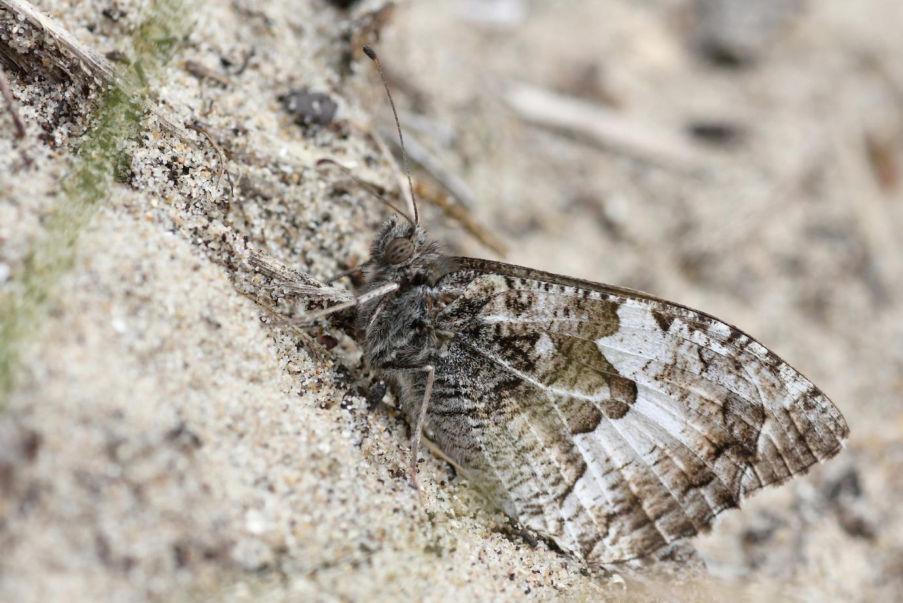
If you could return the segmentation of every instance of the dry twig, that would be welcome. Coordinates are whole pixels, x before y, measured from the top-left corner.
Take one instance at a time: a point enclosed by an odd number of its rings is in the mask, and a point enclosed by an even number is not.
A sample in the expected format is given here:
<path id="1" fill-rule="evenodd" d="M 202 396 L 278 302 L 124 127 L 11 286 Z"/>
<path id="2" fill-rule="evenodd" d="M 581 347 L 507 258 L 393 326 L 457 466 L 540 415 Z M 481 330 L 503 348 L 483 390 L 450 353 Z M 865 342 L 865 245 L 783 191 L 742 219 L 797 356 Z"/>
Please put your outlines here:
<path id="1" fill-rule="evenodd" d="M 234 188 L 231 176 L 226 171 L 225 167 L 226 163 L 226 158 L 224 150 L 217 142 L 206 128 L 197 121 L 194 121 L 187 125 L 190 128 L 203 135 L 218 154 L 217 179 L 215 187 L 218 192 L 224 175 L 226 173 L 230 188 L 230 202 L 234 195 Z"/>
<path id="2" fill-rule="evenodd" d="M 224 75 L 194 60 L 185 60 L 182 67 L 192 75 L 202 80 L 205 79 L 210 79 L 224 86 L 228 86 L 230 84 L 230 80 Z"/>
<path id="3" fill-rule="evenodd" d="M 42 32 L 46 39 L 40 58 L 42 66 L 46 63 L 57 68 L 74 80 L 88 80 L 104 86 L 114 86 L 123 90 L 129 90 L 124 81 L 117 73 L 109 60 L 91 48 L 81 43 L 55 20 L 41 13 L 36 7 L 26 0 L 0 0 L 0 10 L 4 10 L 16 16 L 17 20 L 26 22 Z M 184 130 L 163 116 L 157 111 L 153 111 L 163 128 L 183 138 Z"/>
<path id="4" fill-rule="evenodd" d="M 505 256 L 507 252 L 506 246 L 485 227 L 476 221 L 467 207 L 455 202 L 441 190 L 419 181 L 415 185 L 415 189 L 420 199 L 428 202 L 441 209 L 446 216 L 456 221 L 471 235 L 483 245 L 501 256 Z"/>
<path id="5" fill-rule="evenodd" d="M 465 182 L 459 177 L 444 167 L 438 159 L 408 130 L 405 135 L 407 140 L 406 149 L 407 155 L 414 164 L 429 175 L 433 180 L 462 205 L 469 208 L 474 207 L 478 202 L 476 196 Z M 397 141 L 387 128 L 379 128 L 380 135 L 386 140 L 390 141 L 396 149 L 400 148 Z"/>
<path id="6" fill-rule="evenodd" d="M 655 128 L 607 108 L 538 88 L 518 84 L 507 93 L 507 102 L 518 115 L 525 120 L 551 129 L 562 130 L 576 137 L 587 139 L 598 146 L 666 167 L 694 172 L 703 170 L 706 160 L 705 154 L 680 136 L 661 128 Z"/>
<path id="7" fill-rule="evenodd" d="M 417 193 L 422 196 L 423 200 L 431 203 L 441 209 L 445 215 L 459 222 L 466 231 L 482 244 L 500 255 L 504 256 L 506 252 L 505 246 L 484 227 L 477 223 L 466 207 L 458 203 L 452 202 L 449 197 L 434 189 L 429 188 L 418 182 L 414 186 Z M 378 132 L 368 132 L 370 137 L 381 151 L 395 173 L 399 184 L 399 188 L 407 199 L 409 194 L 406 186 L 407 182 L 401 168 Z"/>
<path id="8" fill-rule="evenodd" d="M 251 251 L 247 264 L 256 272 L 266 277 L 274 287 L 281 289 L 284 295 L 293 299 L 303 299 L 309 301 L 318 301 L 345 302 L 353 299 L 353 295 L 346 290 L 335 288 L 320 282 L 305 273 L 287 267 L 270 257 L 260 252 Z"/>
<path id="9" fill-rule="evenodd" d="M 98 82 L 109 83 L 116 81 L 115 72 L 109 61 L 92 49 L 82 44 L 58 23 L 53 19 L 43 14 L 27 0 L 0 0 L 0 8 L 12 13 L 20 20 L 26 21 L 44 33 L 51 43 L 47 44 L 48 57 L 54 64 L 74 78 L 73 67 L 77 65 L 87 75 Z M 55 49 L 55 54 L 49 53 Z"/>

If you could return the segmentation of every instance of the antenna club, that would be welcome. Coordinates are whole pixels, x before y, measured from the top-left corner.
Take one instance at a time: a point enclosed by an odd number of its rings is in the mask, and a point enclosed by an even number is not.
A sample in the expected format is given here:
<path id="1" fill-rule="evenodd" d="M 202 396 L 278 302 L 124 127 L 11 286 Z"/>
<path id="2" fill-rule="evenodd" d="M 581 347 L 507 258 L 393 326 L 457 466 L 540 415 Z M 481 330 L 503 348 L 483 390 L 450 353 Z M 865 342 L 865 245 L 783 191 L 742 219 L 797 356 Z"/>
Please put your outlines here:
<path id="1" fill-rule="evenodd" d="M 368 45 L 363 45 L 362 50 L 371 60 L 376 61 L 378 60 L 376 52 Z"/>

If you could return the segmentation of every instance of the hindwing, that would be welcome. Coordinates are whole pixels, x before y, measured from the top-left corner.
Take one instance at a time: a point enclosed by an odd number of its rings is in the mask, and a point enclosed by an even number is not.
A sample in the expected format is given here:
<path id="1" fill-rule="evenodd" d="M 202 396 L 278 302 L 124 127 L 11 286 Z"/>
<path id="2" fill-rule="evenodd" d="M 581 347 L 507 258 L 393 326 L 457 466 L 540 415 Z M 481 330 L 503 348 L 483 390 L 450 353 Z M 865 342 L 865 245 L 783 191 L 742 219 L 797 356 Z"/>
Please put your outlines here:
<path id="1" fill-rule="evenodd" d="M 453 335 L 445 354 L 436 360 L 436 379 L 427 420 L 428 433 L 445 454 L 511 516 L 589 562 L 610 563 L 643 556 L 674 541 L 707 529 L 717 514 L 763 486 L 779 483 L 838 452 L 849 430 L 838 409 L 810 381 L 751 337 L 707 314 L 633 291 L 484 260 L 455 258 L 435 289 L 450 301 L 438 314 L 435 327 Z"/>

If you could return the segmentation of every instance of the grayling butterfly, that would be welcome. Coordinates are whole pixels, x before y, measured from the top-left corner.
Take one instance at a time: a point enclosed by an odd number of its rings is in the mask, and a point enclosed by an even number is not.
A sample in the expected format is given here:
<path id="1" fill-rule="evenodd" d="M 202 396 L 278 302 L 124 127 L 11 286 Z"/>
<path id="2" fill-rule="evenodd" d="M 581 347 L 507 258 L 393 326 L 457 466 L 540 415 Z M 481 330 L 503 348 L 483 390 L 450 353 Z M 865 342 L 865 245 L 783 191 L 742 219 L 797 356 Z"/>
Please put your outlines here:
<path id="1" fill-rule="evenodd" d="M 366 363 L 393 386 L 412 431 L 412 471 L 414 476 L 421 433 L 426 435 L 443 457 L 511 518 L 589 564 L 613 563 L 645 556 L 673 542 L 706 530 L 721 511 L 738 505 L 745 496 L 765 486 L 779 483 L 838 453 L 849 431 L 844 419 L 832 402 L 804 376 L 748 335 L 710 315 L 636 291 L 492 261 L 443 255 L 421 227 L 415 203 L 411 213 L 390 218 L 376 238 L 358 295 L 322 313 L 353 307 L 356 311 L 356 330 Z M 323 296 L 320 288 L 305 282 L 298 291 Z M 380 66 L 373 50 L 364 50 Z"/>

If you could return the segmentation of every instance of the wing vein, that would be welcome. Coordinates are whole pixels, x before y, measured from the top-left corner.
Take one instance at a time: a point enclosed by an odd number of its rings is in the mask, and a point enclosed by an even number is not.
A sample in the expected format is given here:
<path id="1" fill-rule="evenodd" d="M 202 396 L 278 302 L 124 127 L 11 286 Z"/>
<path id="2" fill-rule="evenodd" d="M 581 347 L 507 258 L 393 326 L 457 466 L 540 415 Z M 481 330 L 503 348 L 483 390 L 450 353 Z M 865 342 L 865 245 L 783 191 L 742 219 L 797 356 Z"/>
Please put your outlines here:
<path id="1" fill-rule="evenodd" d="M 528 382 L 543 389 L 539 384 L 509 365 L 501 359 L 491 355 L 467 342 L 462 342 L 469 348 Z M 614 504 L 593 466 L 592 459 L 587 457 L 583 450 L 577 447 L 587 466 L 594 474 L 599 487 L 612 507 Z M 592 511 L 592 506 L 586 503 L 575 484 L 575 495 L 597 529 L 597 534 L 602 535 L 603 531 Z M 561 511 L 560 505 L 555 504 L 564 525 L 579 546 L 579 541 L 570 526 L 570 522 L 566 519 Z M 558 405 L 552 402 L 556 415 L 567 429 L 567 423 L 562 414 Z M 527 421 L 538 442 L 545 446 L 544 442 L 531 422 Z M 563 469 L 553 455 L 552 459 L 562 478 L 566 479 Z M 538 481 L 543 482 L 539 477 L 530 460 L 530 455 L 526 455 L 531 466 L 531 471 Z M 546 484 L 546 492 L 551 491 Z"/>
<path id="2" fill-rule="evenodd" d="M 543 390 L 558 394 L 556 390 L 547 388 L 525 373 L 516 369 L 502 359 L 493 356 L 471 344 L 467 343 L 465 344 L 479 354 L 503 367 L 513 374 Z M 649 521 L 666 543 L 671 541 L 661 530 L 656 521 L 648 512 L 642 503 L 643 499 L 638 495 L 632 484 L 624 472 L 622 467 L 615 464 L 615 467 L 628 489 L 631 493 L 638 503 L 640 508 Z M 613 457 L 611 450 L 604 442 L 604 438 L 598 438 L 600 445 Z M 578 446 L 585 460 L 586 456 L 582 449 Z M 556 411 L 558 411 L 557 405 L 555 405 Z M 670 493 L 673 499 L 673 492 Z M 623 436 L 619 433 L 623 441 Z M 588 465 L 592 466 L 589 462 Z"/>

